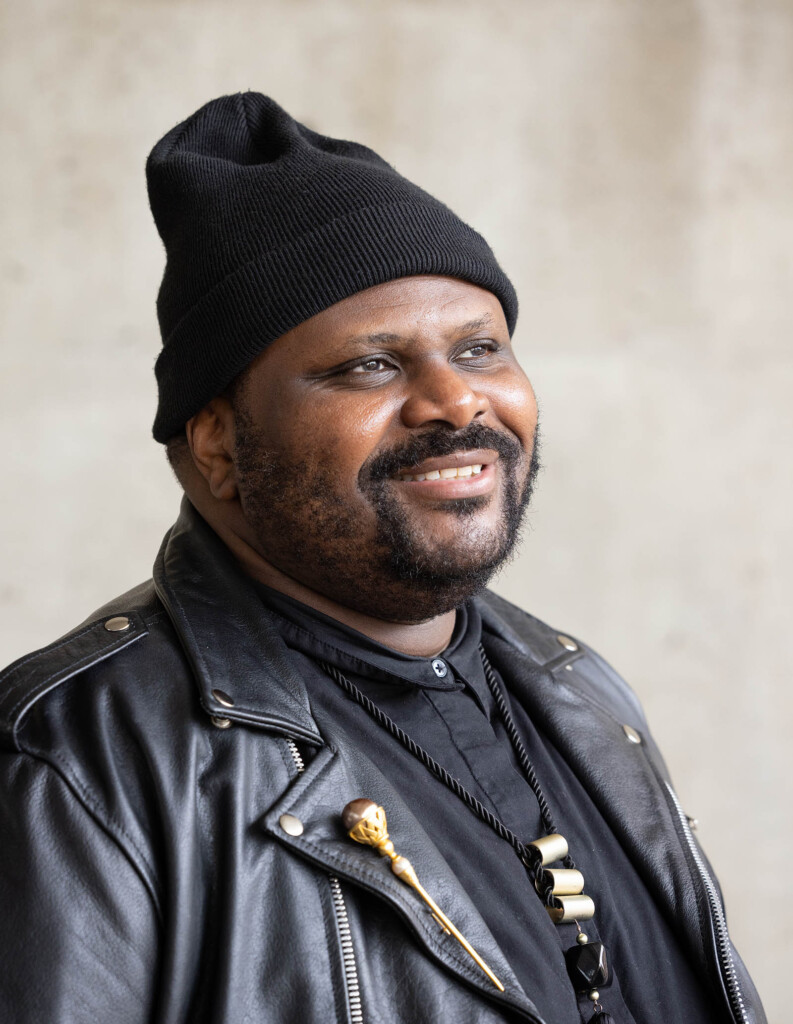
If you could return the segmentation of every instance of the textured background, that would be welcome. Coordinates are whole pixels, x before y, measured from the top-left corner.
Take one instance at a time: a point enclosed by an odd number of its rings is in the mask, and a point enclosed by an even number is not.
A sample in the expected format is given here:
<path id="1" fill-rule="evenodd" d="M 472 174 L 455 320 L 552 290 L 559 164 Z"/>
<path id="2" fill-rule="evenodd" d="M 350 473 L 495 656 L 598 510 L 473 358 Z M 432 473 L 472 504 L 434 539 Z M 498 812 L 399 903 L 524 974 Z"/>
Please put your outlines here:
<path id="1" fill-rule="evenodd" d="M 543 405 L 547 464 L 523 552 L 497 585 L 504 594 L 599 648 L 636 687 L 725 888 L 732 930 L 775 1020 L 788 1015 L 787 952 L 793 914 L 791 871 L 791 544 L 792 428 L 793 0 L 401 0 L 233 0 L 28 1 L 4 6 L 2 29 L 2 339 L 0 353 L 2 627 L 0 662 L 48 642 L 109 597 L 147 576 L 159 539 L 177 511 L 178 491 L 149 432 L 155 403 L 151 368 L 159 346 L 153 303 L 164 258 L 147 209 L 142 165 L 153 141 L 210 97 L 246 88 L 269 92 L 296 116 L 327 133 L 364 141 L 483 231 L 516 283 L 523 307 L 516 342 Z"/>

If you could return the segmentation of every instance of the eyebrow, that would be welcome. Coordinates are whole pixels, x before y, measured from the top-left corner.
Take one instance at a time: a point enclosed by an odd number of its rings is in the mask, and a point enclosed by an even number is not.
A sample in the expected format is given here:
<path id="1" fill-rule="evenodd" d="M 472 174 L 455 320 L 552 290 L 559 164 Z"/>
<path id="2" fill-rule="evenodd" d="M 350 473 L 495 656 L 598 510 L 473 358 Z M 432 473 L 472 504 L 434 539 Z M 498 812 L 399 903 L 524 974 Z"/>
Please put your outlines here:
<path id="1" fill-rule="evenodd" d="M 351 336 L 347 341 L 349 345 L 364 343 L 376 346 L 380 345 L 397 343 L 411 339 L 407 336 L 387 332 Z M 494 325 L 494 318 L 489 314 L 485 314 L 480 317 L 455 326 L 451 332 L 456 336 L 463 336 Z"/>

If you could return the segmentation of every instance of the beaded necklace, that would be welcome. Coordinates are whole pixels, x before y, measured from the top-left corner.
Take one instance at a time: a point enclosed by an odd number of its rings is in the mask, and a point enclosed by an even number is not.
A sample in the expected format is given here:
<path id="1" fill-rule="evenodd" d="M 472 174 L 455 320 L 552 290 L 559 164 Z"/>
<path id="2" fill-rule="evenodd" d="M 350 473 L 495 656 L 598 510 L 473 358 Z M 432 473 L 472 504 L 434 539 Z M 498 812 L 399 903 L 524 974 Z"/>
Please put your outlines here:
<path id="1" fill-rule="evenodd" d="M 515 724 L 502 686 L 481 644 L 479 650 L 487 683 L 521 769 L 537 799 L 545 835 L 526 844 L 505 825 L 439 763 L 334 666 L 324 662 L 319 663 L 323 670 L 382 727 L 386 730 L 502 839 L 509 843 L 524 866 L 552 921 L 556 924 L 574 923 L 578 930 L 576 945 L 564 953 L 569 978 L 578 994 L 587 994 L 596 1010 L 589 1024 L 610 1024 L 613 1019 L 601 1006 L 599 988 L 606 986 L 610 977 L 606 949 L 600 941 L 590 942 L 580 924 L 595 915 L 594 901 L 583 892 L 584 878 L 569 854 L 567 841 L 558 831 L 549 805 Z"/>

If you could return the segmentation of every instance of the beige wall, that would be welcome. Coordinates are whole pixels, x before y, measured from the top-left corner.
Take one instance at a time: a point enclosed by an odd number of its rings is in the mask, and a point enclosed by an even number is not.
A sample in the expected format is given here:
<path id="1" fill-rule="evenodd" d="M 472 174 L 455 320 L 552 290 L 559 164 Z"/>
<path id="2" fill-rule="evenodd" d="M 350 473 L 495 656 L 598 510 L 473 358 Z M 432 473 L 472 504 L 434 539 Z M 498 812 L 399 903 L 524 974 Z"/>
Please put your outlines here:
<path id="1" fill-rule="evenodd" d="M 324 131 L 366 142 L 465 216 L 488 237 L 517 285 L 522 304 L 517 343 L 544 407 L 547 465 L 523 553 L 499 583 L 504 594 L 599 647 L 636 686 L 670 762 L 679 791 L 723 880 L 734 938 L 758 981 L 772 1020 L 788 1016 L 787 956 L 793 924 L 791 793 L 791 475 L 793 364 L 790 356 L 793 205 L 793 0 L 423 0 L 231 0 L 28 1 L 6 5 L 2 30 L 2 341 L 0 371 L 3 501 L 0 660 L 9 660 L 67 630 L 102 601 L 147 576 L 159 539 L 175 513 L 178 492 L 149 433 L 155 402 L 151 368 L 159 345 L 153 304 L 163 258 L 147 208 L 142 165 L 155 138 L 210 97 L 248 87 L 271 93 L 294 114 Z"/>

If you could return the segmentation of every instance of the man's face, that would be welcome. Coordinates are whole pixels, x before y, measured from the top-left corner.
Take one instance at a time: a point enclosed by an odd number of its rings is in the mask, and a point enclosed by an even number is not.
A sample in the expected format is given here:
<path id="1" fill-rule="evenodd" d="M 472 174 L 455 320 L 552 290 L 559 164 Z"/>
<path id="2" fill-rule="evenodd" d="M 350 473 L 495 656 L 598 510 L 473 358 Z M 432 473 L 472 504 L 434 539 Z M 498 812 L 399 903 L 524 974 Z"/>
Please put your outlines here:
<path id="1" fill-rule="evenodd" d="M 235 398 L 235 468 L 242 509 L 254 546 L 265 559 L 287 575 L 340 604 L 389 621 L 420 622 L 452 609 L 482 587 L 513 549 L 538 463 L 534 454 L 538 411 L 531 385 L 513 355 L 502 307 L 494 295 L 467 282 L 425 275 L 375 286 L 335 305 L 281 337 L 252 364 Z"/>

